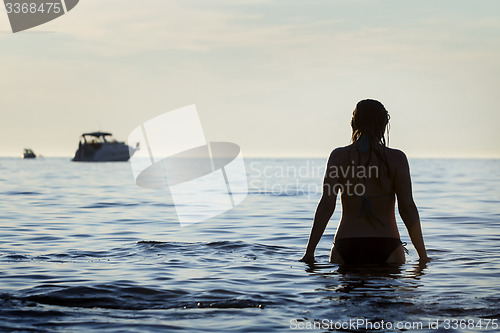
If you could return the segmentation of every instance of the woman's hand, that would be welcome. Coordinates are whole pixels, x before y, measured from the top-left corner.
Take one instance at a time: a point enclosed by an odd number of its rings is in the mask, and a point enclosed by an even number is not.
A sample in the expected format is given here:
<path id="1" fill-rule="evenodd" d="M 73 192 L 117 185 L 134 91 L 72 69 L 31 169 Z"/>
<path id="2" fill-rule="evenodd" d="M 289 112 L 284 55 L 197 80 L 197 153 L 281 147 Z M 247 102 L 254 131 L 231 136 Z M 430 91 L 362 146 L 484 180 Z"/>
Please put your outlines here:
<path id="1" fill-rule="evenodd" d="M 419 258 L 419 263 L 422 264 L 426 264 L 432 260 L 434 260 L 434 259 L 427 256 L 424 256 Z"/>
<path id="2" fill-rule="evenodd" d="M 315 262 L 314 253 L 312 253 L 306 252 L 303 257 L 298 261 L 300 261 L 308 263 L 313 263 Z"/>

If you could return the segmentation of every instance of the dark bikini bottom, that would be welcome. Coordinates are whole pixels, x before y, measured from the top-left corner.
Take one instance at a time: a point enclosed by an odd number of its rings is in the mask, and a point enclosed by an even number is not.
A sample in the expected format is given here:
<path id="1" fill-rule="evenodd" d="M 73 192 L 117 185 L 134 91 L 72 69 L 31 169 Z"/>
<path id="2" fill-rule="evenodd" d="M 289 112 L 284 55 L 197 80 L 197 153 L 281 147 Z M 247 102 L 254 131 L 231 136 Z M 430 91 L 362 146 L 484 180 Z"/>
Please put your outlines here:
<path id="1" fill-rule="evenodd" d="M 404 245 L 399 238 L 375 237 L 354 237 L 352 238 L 340 238 L 335 240 L 334 244 L 334 248 L 341 256 L 345 264 L 384 264 L 395 249 Z"/>

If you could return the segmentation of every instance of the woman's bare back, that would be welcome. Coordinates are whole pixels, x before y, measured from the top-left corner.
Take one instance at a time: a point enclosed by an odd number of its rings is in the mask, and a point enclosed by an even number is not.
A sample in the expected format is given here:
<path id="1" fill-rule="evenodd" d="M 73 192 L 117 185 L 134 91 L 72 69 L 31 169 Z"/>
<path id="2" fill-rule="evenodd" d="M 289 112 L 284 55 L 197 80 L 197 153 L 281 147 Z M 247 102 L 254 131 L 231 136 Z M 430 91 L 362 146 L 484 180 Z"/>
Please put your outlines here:
<path id="1" fill-rule="evenodd" d="M 339 178 L 332 181 L 337 183 L 341 192 L 342 216 L 335 238 L 356 237 L 389 237 L 400 238 L 396 223 L 395 212 L 395 188 L 394 184 L 398 166 L 398 156 L 399 151 L 385 147 L 380 147 L 384 160 L 374 154 L 370 156 L 356 153 L 356 148 L 352 145 L 345 147 L 339 148 L 334 151 L 334 157 L 331 161 L 333 165 L 327 165 L 332 176 L 335 172 L 339 173 Z"/>

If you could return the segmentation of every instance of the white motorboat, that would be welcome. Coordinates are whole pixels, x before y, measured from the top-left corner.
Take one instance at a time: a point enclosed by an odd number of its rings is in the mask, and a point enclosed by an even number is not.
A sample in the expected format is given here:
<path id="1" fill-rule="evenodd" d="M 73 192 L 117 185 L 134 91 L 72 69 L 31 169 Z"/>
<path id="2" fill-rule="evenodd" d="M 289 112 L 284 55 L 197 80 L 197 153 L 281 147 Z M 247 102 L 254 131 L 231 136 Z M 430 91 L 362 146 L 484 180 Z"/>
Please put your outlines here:
<path id="1" fill-rule="evenodd" d="M 103 132 L 91 132 L 82 134 L 78 148 L 72 161 L 87 162 L 97 162 L 120 161 L 128 161 L 130 157 L 139 147 L 131 148 L 123 142 L 118 142 L 113 138 L 111 133 Z"/>

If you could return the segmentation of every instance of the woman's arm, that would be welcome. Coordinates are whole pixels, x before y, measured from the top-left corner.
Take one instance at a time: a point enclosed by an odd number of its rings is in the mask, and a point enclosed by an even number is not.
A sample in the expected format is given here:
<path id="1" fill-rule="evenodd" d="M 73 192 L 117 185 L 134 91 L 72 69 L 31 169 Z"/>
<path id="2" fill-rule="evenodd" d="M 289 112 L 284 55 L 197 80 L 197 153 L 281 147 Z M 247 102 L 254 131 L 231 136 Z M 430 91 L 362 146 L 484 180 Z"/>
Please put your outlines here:
<path id="1" fill-rule="evenodd" d="M 396 172 L 395 186 L 398 203 L 398 207 L 399 213 L 408 231 L 411 240 L 418 254 L 420 261 L 424 262 L 429 260 L 427 254 L 422 233 L 420 220 L 418 211 L 412 196 L 412 186 L 408 161 L 404 153 L 398 151 L 398 162 Z"/>
<path id="2" fill-rule="evenodd" d="M 315 213 L 313 224 L 304 256 L 299 260 L 306 262 L 314 262 L 314 254 L 316 247 L 320 240 L 333 213 L 335 209 L 337 194 L 336 192 L 338 180 L 336 173 L 332 172 L 332 168 L 334 168 L 334 156 L 335 150 L 330 156 L 325 173 L 322 196 Z"/>
<path id="3" fill-rule="evenodd" d="M 305 253 L 301 261 L 310 262 L 314 262 L 314 254 L 316 247 L 319 242 L 334 211 L 336 203 L 329 198 L 323 195 L 319 203 L 315 213 L 313 225 L 311 231 Z"/>

